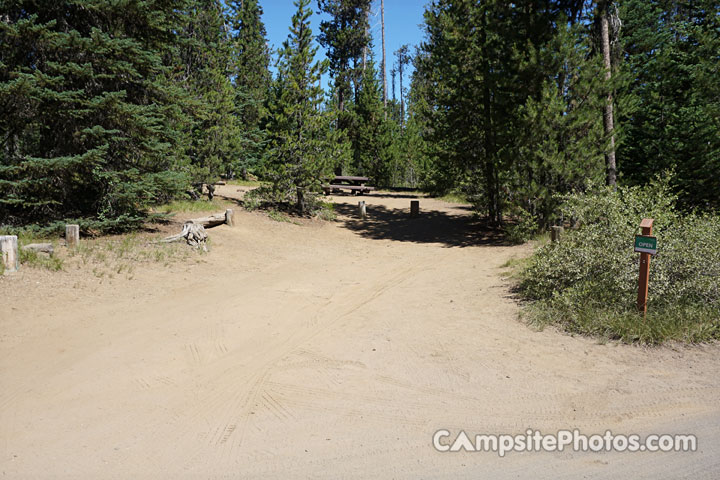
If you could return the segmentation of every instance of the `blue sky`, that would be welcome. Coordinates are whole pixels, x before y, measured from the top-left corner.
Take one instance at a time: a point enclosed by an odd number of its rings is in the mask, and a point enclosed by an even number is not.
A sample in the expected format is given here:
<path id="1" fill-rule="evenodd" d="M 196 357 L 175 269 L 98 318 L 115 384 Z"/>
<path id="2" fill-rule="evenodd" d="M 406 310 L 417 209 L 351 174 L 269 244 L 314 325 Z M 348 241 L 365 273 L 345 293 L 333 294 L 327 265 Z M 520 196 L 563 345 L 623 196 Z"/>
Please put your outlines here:
<path id="1" fill-rule="evenodd" d="M 411 44 L 411 52 L 423 39 L 423 32 L 421 27 L 426 0 L 385 0 L 385 31 L 386 43 L 388 87 L 388 96 L 391 97 L 392 90 L 390 85 L 391 79 L 390 73 L 394 60 L 394 52 L 403 44 Z M 287 37 L 292 15 L 296 9 L 292 0 L 259 0 L 263 10 L 263 21 L 267 29 L 268 41 L 276 50 Z M 380 13 L 380 0 L 373 0 L 373 11 L 374 15 L 371 19 L 371 32 L 373 37 L 376 60 L 379 69 L 382 55 Z M 319 25 L 321 20 L 328 17 L 321 17 L 317 12 L 317 0 L 312 0 L 310 5 L 314 13 L 311 19 L 312 30 L 316 37 L 319 33 Z M 324 77 L 323 85 L 327 87 L 329 79 Z M 324 51 L 321 46 L 318 55 L 324 55 Z M 399 95 L 399 86 L 396 84 L 396 95 Z M 404 88 L 408 86 L 409 82 L 404 81 Z M 408 74 L 412 68 L 408 67 Z"/>

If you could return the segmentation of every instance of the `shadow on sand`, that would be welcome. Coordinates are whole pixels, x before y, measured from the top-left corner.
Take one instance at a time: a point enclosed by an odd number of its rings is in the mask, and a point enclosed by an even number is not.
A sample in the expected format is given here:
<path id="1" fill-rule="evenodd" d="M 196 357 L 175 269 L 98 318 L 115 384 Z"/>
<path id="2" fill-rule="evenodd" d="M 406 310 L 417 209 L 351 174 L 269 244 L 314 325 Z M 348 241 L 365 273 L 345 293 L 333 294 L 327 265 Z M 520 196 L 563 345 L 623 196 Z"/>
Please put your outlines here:
<path id="1" fill-rule="evenodd" d="M 489 227 L 485 219 L 474 217 L 468 214 L 456 214 L 434 210 L 422 210 L 417 218 L 410 218 L 409 208 L 401 209 L 394 209 L 379 205 L 367 205 L 368 218 L 364 220 L 358 218 L 357 206 L 341 203 L 335 205 L 335 210 L 342 216 L 341 220 L 347 228 L 366 238 L 422 243 L 439 243 L 449 247 L 460 247 L 486 245 L 499 246 L 510 246 L 500 231 Z"/>

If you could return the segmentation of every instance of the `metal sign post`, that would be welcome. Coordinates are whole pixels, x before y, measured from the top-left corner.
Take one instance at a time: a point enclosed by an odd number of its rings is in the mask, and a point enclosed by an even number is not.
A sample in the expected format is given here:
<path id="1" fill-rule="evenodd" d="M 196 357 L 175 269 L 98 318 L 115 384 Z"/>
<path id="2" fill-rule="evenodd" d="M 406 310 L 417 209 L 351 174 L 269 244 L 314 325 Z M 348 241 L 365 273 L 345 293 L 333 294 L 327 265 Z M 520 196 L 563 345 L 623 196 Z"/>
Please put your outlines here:
<path id="1" fill-rule="evenodd" d="M 642 219 L 640 226 L 642 235 L 637 237 L 635 241 L 635 251 L 640 253 L 639 284 L 637 300 L 637 307 L 640 313 L 646 316 L 647 305 L 650 259 L 651 255 L 655 254 L 657 250 L 657 239 L 652 236 L 653 219 Z"/>

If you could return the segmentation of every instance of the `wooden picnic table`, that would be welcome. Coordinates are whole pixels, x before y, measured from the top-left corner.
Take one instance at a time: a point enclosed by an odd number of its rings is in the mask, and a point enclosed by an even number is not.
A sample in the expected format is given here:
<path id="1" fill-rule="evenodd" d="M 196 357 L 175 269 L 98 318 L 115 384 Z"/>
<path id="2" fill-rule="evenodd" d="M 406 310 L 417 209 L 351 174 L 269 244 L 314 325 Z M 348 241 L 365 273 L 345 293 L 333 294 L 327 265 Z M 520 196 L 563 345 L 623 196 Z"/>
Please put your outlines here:
<path id="1" fill-rule="evenodd" d="M 343 190 L 348 190 L 352 193 L 361 195 L 374 190 L 376 188 L 365 185 L 369 181 L 369 177 L 355 176 L 335 176 L 330 184 L 323 185 L 323 190 L 326 195 L 332 192 L 340 192 Z"/>

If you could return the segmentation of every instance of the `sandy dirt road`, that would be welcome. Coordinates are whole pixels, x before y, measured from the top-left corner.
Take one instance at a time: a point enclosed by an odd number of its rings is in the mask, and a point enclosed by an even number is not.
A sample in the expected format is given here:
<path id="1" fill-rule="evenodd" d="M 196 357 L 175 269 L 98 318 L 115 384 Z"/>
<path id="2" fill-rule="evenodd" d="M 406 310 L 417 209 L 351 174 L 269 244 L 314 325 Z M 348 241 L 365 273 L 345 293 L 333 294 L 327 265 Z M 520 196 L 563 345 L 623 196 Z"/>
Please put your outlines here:
<path id="1" fill-rule="evenodd" d="M 27 270 L 0 280 L 0 476 L 15 478 L 720 478 L 720 348 L 716 346 L 643 348 L 601 343 L 549 330 L 536 332 L 517 320 L 518 307 L 501 275 L 504 261 L 529 253 L 529 246 L 511 247 L 482 235 L 464 208 L 428 199 L 421 200 L 422 218 L 408 220 L 409 199 L 402 196 L 366 196 L 370 219 L 362 224 L 353 218 L 357 198 L 336 196 L 339 222 L 281 223 L 259 214 L 237 212 L 236 226 L 211 229 L 212 251 L 198 262 L 141 268 L 132 280 L 121 278 L 102 283 L 71 273 L 44 274 Z M 432 433 L 442 428 L 472 434 L 579 429 L 584 433 L 693 433 L 699 437 L 697 453 L 629 453 L 537 452 L 511 453 L 502 459 L 493 453 L 439 453 L 432 448 Z M 237 187 L 223 187 L 218 193 L 236 197 Z"/>

